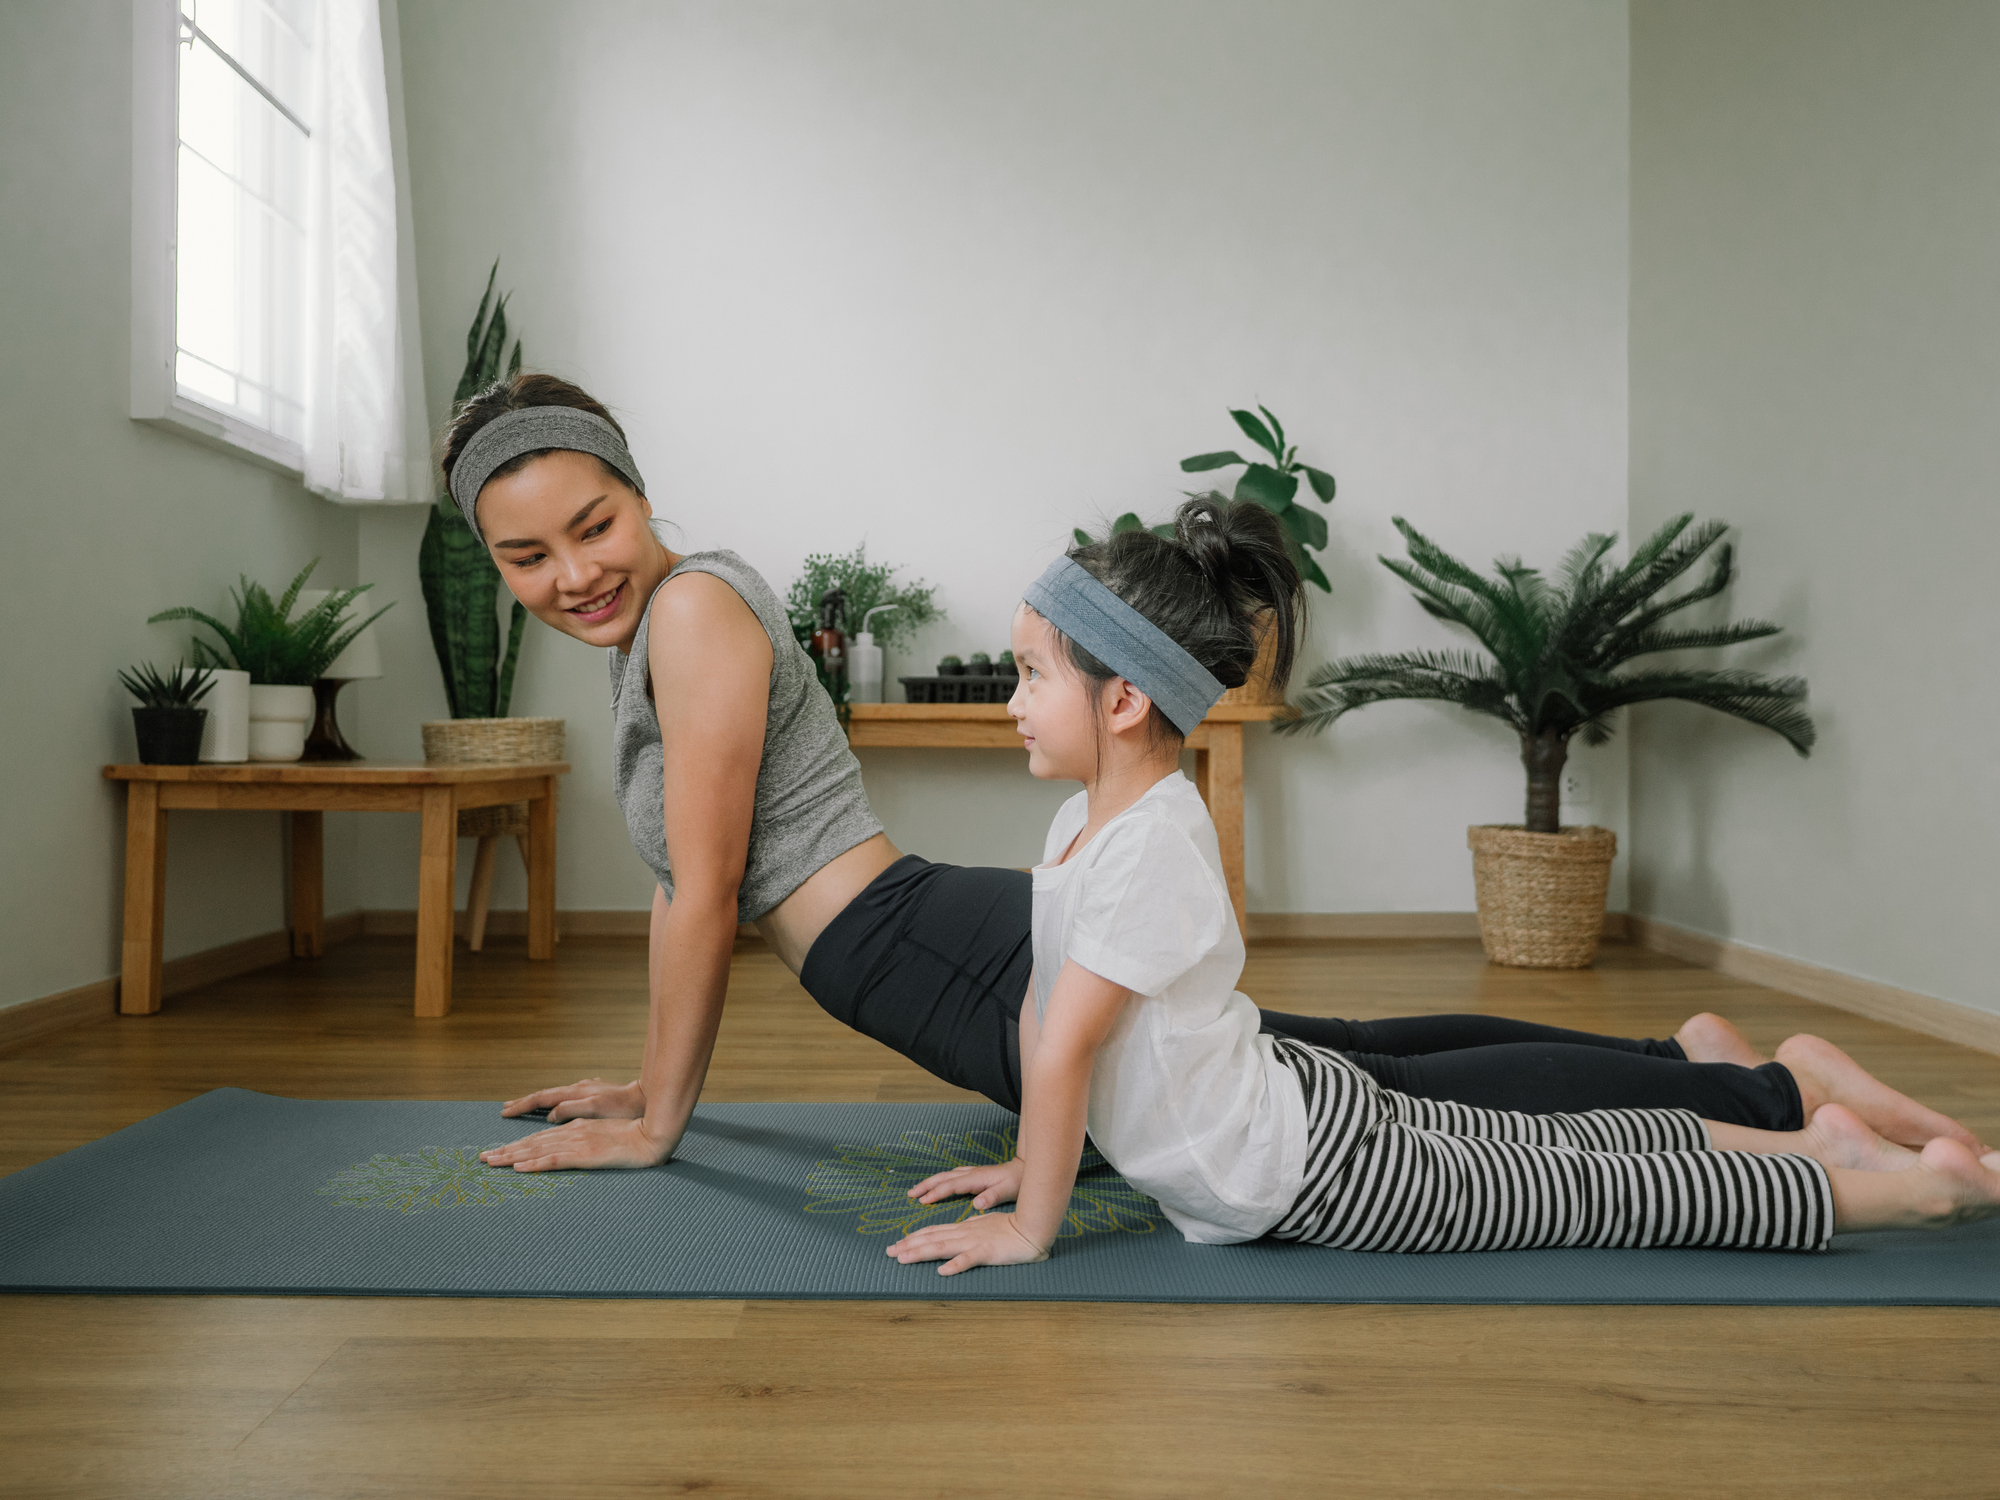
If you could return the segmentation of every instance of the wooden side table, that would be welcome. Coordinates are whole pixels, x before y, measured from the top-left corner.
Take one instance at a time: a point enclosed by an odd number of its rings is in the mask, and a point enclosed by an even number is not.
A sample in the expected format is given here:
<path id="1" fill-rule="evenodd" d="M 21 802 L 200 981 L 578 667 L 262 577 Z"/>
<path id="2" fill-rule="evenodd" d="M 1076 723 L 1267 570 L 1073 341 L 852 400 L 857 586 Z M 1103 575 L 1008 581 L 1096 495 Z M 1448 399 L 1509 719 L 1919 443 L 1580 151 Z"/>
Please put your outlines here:
<path id="1" fill-rule="evenodd" d="M 1292 711 L 1283 705 L 1217 705 L 1184 741 L 1196 757 L 1196 783 L 1215 824 L 1231 900 L 1241 931 L 1247 919 L 1245 906 L 1242 748 L 1244 724 L 1282 719 Z M 1004 704 L 851 704 L 848 738 L 854 748 L 992 748 L 1021 750 L 1021 739 Z"/>
<path id="2" fill-rule="evenodd" d="M 329 810 L 417 812 L 422 818 L 414 1014 L 421 1018 L 443 1017 L 451 1011 L 457 814 L 460 809 L 528 801 L 529 958 L 551 959 L 555 932 L 555 786 L 567 763 L 468 766 L 361 762 L 203 764 L 192 766 L 117 765 L 104 767 L 105 778 L 128 783 L 124 935 L 118 1008 L 125 1014 L 151 1014 L 161 1009 L 166 817 L 168 810 L 281 810 L 291 815 L 291 931 L 294 956 L 317 957 L 323 950 L 323 812 Z"/>

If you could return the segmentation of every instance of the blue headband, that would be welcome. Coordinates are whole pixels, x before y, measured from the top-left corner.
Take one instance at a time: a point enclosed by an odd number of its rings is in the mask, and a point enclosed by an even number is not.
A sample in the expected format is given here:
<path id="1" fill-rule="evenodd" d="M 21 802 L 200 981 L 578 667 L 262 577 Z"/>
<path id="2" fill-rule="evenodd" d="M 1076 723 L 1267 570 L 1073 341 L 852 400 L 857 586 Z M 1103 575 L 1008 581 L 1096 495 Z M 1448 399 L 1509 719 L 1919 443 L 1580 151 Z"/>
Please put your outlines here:
<path id="1" fill-rule="evenodd" d="M 623 440 L 611 423 L 592 413 L 566 406 L 532 406 L 507 412 L 480 429 L 467 443 L 450 472 L 450 491 L 476 538 L 484 539 L 475 516 L 477 496 L 495 469 L 527 453 L 551 449 L 576 451 L 594 455 L 621 475 L 642 496 L 645 486 Z"/>
<path id="2" fill-rule="evenodd" d="M 1223 685 L 1176 641 L 1069 557 L 1058 558 L 1024 593 L 1023 600 L 1053 627 L 1144 692 L 1183 736 L 1194 730 L 1225 691 Z"/>

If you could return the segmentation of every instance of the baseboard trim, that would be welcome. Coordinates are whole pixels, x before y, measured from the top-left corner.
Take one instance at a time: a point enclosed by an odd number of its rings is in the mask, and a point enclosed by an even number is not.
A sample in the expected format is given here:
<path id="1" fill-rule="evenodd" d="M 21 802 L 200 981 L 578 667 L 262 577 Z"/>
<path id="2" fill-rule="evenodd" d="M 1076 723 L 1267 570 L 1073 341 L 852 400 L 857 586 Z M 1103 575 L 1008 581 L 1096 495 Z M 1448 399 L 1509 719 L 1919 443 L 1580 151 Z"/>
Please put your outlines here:
<path id="1" fill-rule="evenodd" d="M 0 1009 L 0 1052 L 67 1028 L 117 1015 L 119 978 L 112 977 Z M 162 993 L 165 998 L 286 961 L 292 956 L 289 930 L 276 930 L 168 960 L 162 966 Z M 361 935 L 364 915 L 357 910 L 326 919 L 323 940 L 328 946 Z"/>
<path id="2" fill-rule="evenodd" d="M 1271 942 L 1311 940 L 1413 940 L 1474 939 L 1480 935 L 1476 912 L 1281 913 L 1252 913 L 1248 914 L 1246 941 Z M 1603 930 L 1605 937 L 1622 938 L 1627 935 L 1625 914 L 1606 913 Z"/>
<path id="3" fill-rule="evenodd" d="M 1990 1053 L 2000 1054 L 2000 1015 L 1836 971 L 1748 945 L 1634 914 L 1628 919 L 1632 941 L 1644 948 L 1831 1007 Z"/>
<path id="4" fill-rule="evenodd" d="M 646 937 L 650 930 L 650 910 L 558 910 L 555 917 L 559 936 L 595 936 Z M 417 913 L 411 909 L 371 909 L 358 914 L 366 936 L 414 937 L 417 929 Z M 488 936 L 519 937 L 527 934 L 527 912 L 517 909 L 492 909 L 488 914 L 486 931 Z M 469 917 L 463 910 L 455 913 L 455 933 L 462 938 L 468 933 Z"/>

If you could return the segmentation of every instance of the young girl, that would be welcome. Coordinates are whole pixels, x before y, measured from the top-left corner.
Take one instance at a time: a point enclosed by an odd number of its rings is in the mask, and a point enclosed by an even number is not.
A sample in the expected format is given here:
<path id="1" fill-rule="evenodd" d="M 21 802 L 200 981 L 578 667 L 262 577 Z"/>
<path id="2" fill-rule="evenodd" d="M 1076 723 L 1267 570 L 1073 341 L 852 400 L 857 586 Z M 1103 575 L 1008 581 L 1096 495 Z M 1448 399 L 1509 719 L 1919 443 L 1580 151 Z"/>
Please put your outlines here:
<path id="1" fill-rule="evenodd" d="M 1244 959 L 1207 810 L 1177 767 L 1183 737 L 1253 661 L 1257 615 L 1273 619 L 1280 683 L 1293 659 L 1302 594 L 1273 516 L 1262 508 L 1197 498 L 1180 508 L 1174 541 L 1136 530 L 1070 553 L 1027 590 L 1012 631 L 1022 682 L 1011 704 L 1036 776 L 1084 783 L 1055 819 L 1033 884 L 1033 987 L 1019 1027 L 1025 1091 L 1015 1160 L 937 1174 L 911 1191 L 923 1203 L 969 1193 L 980 1211 L 1014 1200 L 1018 1208 L 925 1227 L 888 1248 L 901 1263 L 942 1260 L 941 1273 L 1045 1259 L 1067 1211 L 1086 1131 L 1107 1159 L 1197 1244 L 1279 1237 L 1359 1250 L 1486 1250 L 1558 1245 L 1823 1249 L 1834 1231 L 1950 1223 L 2000 1212 L 2000 1152 L 1983 1156 L 1941 1134 L 1917 1153 L 1885 1141 L 1841 1104 L 1824 1104 L 1801 1131 L 1773 1132 L 1705 1120 L 1678 1108 L 1530 1115 L 1394 1094 L 1338 1053 L 1260 1031 L 1258 1009 L 1234 988 Z"/>

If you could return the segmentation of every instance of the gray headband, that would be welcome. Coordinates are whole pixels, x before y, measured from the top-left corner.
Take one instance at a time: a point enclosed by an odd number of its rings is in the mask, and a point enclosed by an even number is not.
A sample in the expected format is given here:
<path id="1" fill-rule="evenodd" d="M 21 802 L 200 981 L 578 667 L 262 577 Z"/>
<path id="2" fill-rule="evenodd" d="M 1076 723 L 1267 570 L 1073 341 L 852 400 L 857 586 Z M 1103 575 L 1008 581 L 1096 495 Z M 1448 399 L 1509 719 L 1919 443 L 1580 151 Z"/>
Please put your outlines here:
<path id="1" fill-rule="evenodd" d="M 551 448 L 595 455 L 623 476 L 637 493 L 645 494 L 643 481 L 622 438 L 609 422 L 595 414 L 567 406 L 536 406 L 512 410 L 482 427 L 468 442 L 451 469 L 450 491 L 474 535 L 484 541 L 475 514 L 477 496 L 496 468 L 525 454 Z"/>
<path id="2" fill-rule="evenodd" d="M 1069 557 L 1058 558 L 1024 593 L 1023 600 L 1055 628 L 1141 690 L 1184 736 L 1195 728 L 1225 691 L 1222 684 L 1178 643 Z"/>

